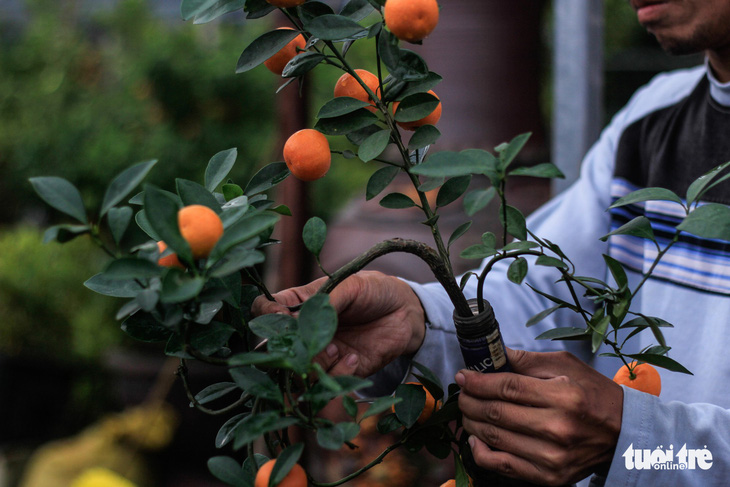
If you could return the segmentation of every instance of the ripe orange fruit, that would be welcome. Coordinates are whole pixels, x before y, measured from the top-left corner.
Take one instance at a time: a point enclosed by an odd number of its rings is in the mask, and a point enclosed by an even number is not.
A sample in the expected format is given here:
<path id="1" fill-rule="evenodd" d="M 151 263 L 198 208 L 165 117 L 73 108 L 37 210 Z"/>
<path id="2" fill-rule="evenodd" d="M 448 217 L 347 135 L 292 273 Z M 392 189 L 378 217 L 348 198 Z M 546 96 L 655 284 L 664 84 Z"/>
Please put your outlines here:
<path id="1" fill-rule="evenodd" d="M 367 107 L 368 110 L 375 112 L 374 102 L 367 92 L 351 74 L 345 73 L 337 81 L 334 88 L 334 97 L 340 97 L 345 96 L 354 98 L 364 102 L 371 103 L 372 107 Z M 355 71 L 362 80 L 376 95 L 380 94 L 378 77 L 369 71 L 362 69 L 355 69 Z"/>
<path id="2" fill-rule="evenodd" d="M 661 379 L 659 373 L 652 365 L 645 363 L 637 364 L 637 361 L 630 364 L 631 370 L 624 365 L 618 370 L 613 379 L 617 383 L 640 391 L 659 396 L 661 391 Z M 634 377 L 632 378 L 632 372 Z"/>
<path id="3" fill-rule="evenodd" d="M 303 50 L 306 45 L 306 41 L 303 35 L 300 34 L 292 40 L 275 54 L 265 61 L 264 64 L 273 74 L 281 75 L 286 64 L 299 53 L 297 49 Z M 282 27 L 276 30 L 294 30 L 288 27 Z"/>
<path id="4" fill-rule="evenodd" d="M 283 156 L 288 168 L 294 176 L 303 181 L 313 181 L 322 177 L 326 174 L 330 167 L 331 163 L 331 155 L 328 139 L 320 132 L 313 129 L 303 129 L 291 135 L 284 145 L 283 152 Z"/>
<path id="5" fill-rule="evenodd" d="M 426 393 L 426 401 L 423 409 L 421 413 L 416 422 L 417 424 L 421 424 L 427 421 L 436 410 L 440 409 L 442 402 L 441 400 L 436 401 L 434 397 L 421 383 L 417 382 L 407 382 L 407 384 L 417 385 L 422 387 Z M 392 406 L 390 411 L 395 412 L 395 406 Z"/>
<path id="6" fill-rule="evenodd" d="M 440 486 L 441 487 L 456 487 L 456 483 L 455 479 L 449 479 Z M 473 482 L 470 476 L 468 479 L 468 485 L 471 486 L 473 485 Z"/>
<path id="7" fill-rule="evenodd" d="M 295 7 L 304 3 L 306 0 L 265 0 L 270 4 L 282 8 L 286 8 Z"/>
<path id="8" fill-rule="evenodd" d="M 415 121 L 407 122 L 397 122 L 398 125 L 405 130 L 414 131 L 419 127 L 426 124 L 435 125 L 440 119 L 442 112 L 442 104 L 439 102 L 435 109 L 427 116 Z M 393 102 L 393 114 L 398 109 L 399 102 Z M 427 92 L 438 99 L 438 96 L 431 89 Z"/>
<path id="9" fill-rule="evenodd" d="M 278 485 L 277 483 L 277 487 L 307 487 L 307 479 L 305 471 L 299 464 L 295 464 L 290 471 Z M 274 459 L 269 460 L 260 467 L 255 478 L 255 482 L 254 487 L 269 487 L 269 480 L 276 460 Z"/>
<path id="10" fill-rule="evenodd" d="M 176 253 L 172 253 L 161 257 L 158 260 L 158 265 L 165 267 L 175 267 L 184 268 L 181 262 L 180 262 Z M 163 241 L 159 241 L 157 244 L 158 249 L 161 255 L 167 248 L 167 244 Z"/>
<path id="11" fill-rule="evenodd" d="M 384 7 L 384 19 L 386 25 L 393 35 L 402 40 L 410 42 L 416 42 L 420 41 L 429 35 L 435 28 L 439 19 L 439 7 L 436 0 L 387 0 Z"/>
<path id="12" fill-rule="evenodd" d="M 191 248 L 194 259 L 206 258 L 223 234 L 224 230 L 222 221 L 215 211 L 205 206 L 196 204 L 187 206 L 179 210 L 178 215 L 178 224 L 181 235 L 187 241 Z"/>

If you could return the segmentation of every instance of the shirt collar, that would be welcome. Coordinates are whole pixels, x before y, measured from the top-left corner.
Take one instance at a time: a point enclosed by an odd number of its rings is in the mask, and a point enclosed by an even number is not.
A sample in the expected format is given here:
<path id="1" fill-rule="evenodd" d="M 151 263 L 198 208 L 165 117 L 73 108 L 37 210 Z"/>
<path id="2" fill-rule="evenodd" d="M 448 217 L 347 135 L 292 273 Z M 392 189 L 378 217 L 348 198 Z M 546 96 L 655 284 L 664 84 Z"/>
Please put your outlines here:
<path id="1" fill-rule="evenodd" d="M 724 106 L 730 106 L 730 82 L 723 83 L 718 80 L 715 76 L 707 58 L 706 57 L 705 63 L 707 74 L 710 84 L 710 94 L 715 101 Z"/>

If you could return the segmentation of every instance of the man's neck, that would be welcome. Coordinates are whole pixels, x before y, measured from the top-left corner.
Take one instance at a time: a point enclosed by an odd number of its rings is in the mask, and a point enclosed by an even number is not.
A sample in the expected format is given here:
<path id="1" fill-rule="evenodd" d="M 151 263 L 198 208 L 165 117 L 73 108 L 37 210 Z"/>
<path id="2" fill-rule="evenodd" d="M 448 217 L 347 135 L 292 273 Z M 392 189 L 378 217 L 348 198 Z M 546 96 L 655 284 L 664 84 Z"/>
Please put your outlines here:
<path id="1" fill-rule="evenodd" d="M 726 48 L 721 50 L 711 50 L 707 51 L 707 56 L 711 67 L 712 67 L 714 74 L 718 81 L 725 83 L 730 82 L 730 48 Z"/>

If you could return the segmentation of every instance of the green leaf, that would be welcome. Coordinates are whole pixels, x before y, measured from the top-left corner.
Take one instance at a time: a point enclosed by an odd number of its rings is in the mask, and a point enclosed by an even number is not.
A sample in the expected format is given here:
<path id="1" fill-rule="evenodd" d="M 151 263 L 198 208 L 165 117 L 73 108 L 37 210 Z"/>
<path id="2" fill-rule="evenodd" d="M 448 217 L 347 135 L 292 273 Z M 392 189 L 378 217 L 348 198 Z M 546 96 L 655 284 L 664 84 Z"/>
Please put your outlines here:
<path id="1" fill-rule="evenodd" d="M 76 225 L 63 224 L 50 227 L 44 232 L 43 243 L 46 244 L 52 241 L 57 241 L 60 243 L 64 243 L 70 241 L 79 236 L 90 233 L 91 229 L 90 225 Z"/>
<path id="2" fill-rule="evenodd" d="M 506 252 L 516 250 L 523 251 L 533 249 L 541 246 L 535 242 L 529 241 L 513 241 L 503 247 L 502 251 Z M 496 245 L 496 236 L 492 237 L 495 234 L 491 234 L 490 241 L 495 243 L 487 244 L 485 241 L 485 245 Z"/>
<path id="3" fill-rule="evenodd" d="M 199 13 L 201 13 L 210 8 L 219 0 L 182 0 L 181 5 L 181 15 L 183 19 L 187 21 Z"/>
<path id="4" fill-rule="evenodd" d="M 634 191 L 616 200 L 609 208 L 610 209 L 646 201 L 658 200 L 661 201 L 672 201 L 677 203 L 683 205 L 681 198 L 671 191 L 664 188 L 644 188 Z"/>
<path id="5" fill-rule="evenodd" d="M 408 150 L 415 150 L 429 146 L 435 143 L 441 135 L 440 131 L 435 126 L 428 124 L 418 127 L 411 137 L 407 145 Z"/>
<path id="6" fill-rule="evenodd" d="M 230 374 L 236 383 L 247 393 L 260 398 L 277 402 L 283 405 L 283 395 L 272 379 L 265 373 L 251 367 L 238 367 L 229 370 Z"/>
<path id="7" fill-rule="evenodd" d="M 236 69 L 236 73 L 240 73 L 248 71 L 261 64 L 280 50 L 301 33 L 297 30 L 283 29 L 276 29 L 260 36 L 256 39 L 248 46 L 244 50 L 239 58 Z"/>
<path id="8" fill-rule="evenodd" d="M 148 260 L 139 258 L 129 257 L 124 257 L 110 261 L 103 274 L 106 279 L 117 280 L 142 279 L 158 276 L 161 272 L 160 267 Z"/>
<path id="9" fill-rule="evenodd" d="M 248 248 L 248 245 L 239 245 L 232 248 L 226 252 L 225 256 L 220 259 L 211 266 L 209 274 L 210 277 L 224 277 L 237 272 L 242 269 L 252 267 L 265 261 L 265 256 L 262 252 Z"/>
<path id="10" fill-rule="evenodd" d="M 38 177 L 29 179 L 38 196 L 50 206 L 76 219 L 84 224 L 88 223 L 86 215 L 86 211 L 80 194 L 76 187 L 68 181 L 59 177 Z"/>
<path id="11" fill-rule="evenodd" d="M 348 415 L 353 418 L 357 417 L 358 411 L 358 407 L 356 402 L 351 396 L 342 396 L 343 407 Z"/>
<path id="12" fill-rule="evenodd" d="M 317 257 L 320 255 L 326 239 L 327 229 L 325 222 L 320 218 L 315 216 L 309 219 L 304 226 L 302 235 L 304 244 L 308 251 Z"/>
<path id="13" fill-rule="evenodd" d="M 374 123 L 366 127 L 351 132 L 346 135 L 347 140 L 353 144 L 359 146 L 368 137 L 374 133 L 383 129 Z M 353 152 L 349 150 L 343 151 L 343 156 L 347 159 L 351 159 L 357 157 Z"/>
<path id="14" fill-rule="evenodd" d="M 297 323 L 296 319 L 291 316 L 283 314 L 270 314 L 260 316 L 248 322 L 249 327 L 254 334 L 262 338 L 269 338 L 286 333 L 292 332 L 298 329 Z"/>
<path id="15" fill-rule="evenodd" d="M 334 11 L 330 6 L 323 2 L 314 0 L 304 3 L 296 8 L 299 17 L 302 22 L 306 23 L 319 16 L 326 15 L 334 15 Z"/>
<path id="16" fill-rule="evenodd" d="M 703 238 L 716 239 L 730 241 L 730 208 L 724 205 L 712 203 L 697 207 L 677 226 L 677 229 Z"/>
<path id="17" fill-rule="evenodd" d="M 400 52 L 398 39 L 387 30 L 382 30 L 379 37 L 377 47 L 378 53 L 383 63 L 390 72 L 397 69 L 400 59 Z"/>
<path id="18" fill-rule="evenodd" d="M 463 202 L 465 212 L 468 216 L 472 216 L 477 212 L 485 207 L 489 204 L 496 194 L 496 191 L 494 187 L 490 187 L 486 189 L 480 189 L 471 191 L 465 195 Z"/>
<path id="19" fill-rule="evenodd" d="M 300 52 L 284 66 L 281 76 L 284 78 L 293 78 L 302 76 L 313 69 L 326 59 L 325 55 L 318 52 Z"/>
<path id="20" fill-rule="evenodd" d="M 402 209 L 417 206 L 415 202 L 409 197 L 401 193 L 390 193 L 380 200 L 380 205 L 386 208 L 395 209 Z"/>
<path id="21" fill-rule="evenodd" d="M 259 438 L 265 434 L 277 430 L 281 430 L 290 427 L 298 422 L 297 418 L 289 417 L 279 417 L 277 412 L 273 411 L 268 411 L 262 413 L 248 416 L 236 426 L 234 433 L 235 437 L 233 446 L 236 450 L 240 449 Z"/>
<path id="22" fill-rule="evenodd" d="M 359 426 L 355 423 L 340 423 L 330 426 L 320 427 L 317 431 L 317 443 L 323 448 L 331 450 L 338 450 L 342 447 L 344 442 L 349 441 L 359 433 Z"/>
<path id="23" fill-rule="evenodd" d="M 190 341 L 192 348 L 196 350 L 200 353 L 207 356 L 213 355 L 226 345 L 235 331 L 230 325 L 218 322 L 214 322 L 204 326 L 198 327 L 192 332 Z M 185 351 L 181 336 L 178 333 L 170 337 L 165 350 L 166 355 L 182 358 L 194 358 Z"/>
<path id="24" fill-rule="evenodd" d="M 483 174 L 487 167 L 485 161 L 470 157 L 466 157 L 462 152 L 442 151 L 433 154 L 426 159 L 423 163 L 410 169 L 412 173 L 430 177 L 451 177 L 462 176 L 472 174 Z"/>
<path id="25" fill-rule="evenodd" d="M 376 9 L 366 0 L 350 0 L 343 8 L 340 15 L 353 19 L 355 21 L 360 21 L 372 13 Z"/>
<path id="26" fill-rule="evenodd" d="M 401 384 L 396 387 L 395 397 L 402 400 L 394 405 L 395 413 L 398 419 L 408 428 L 414 425 L 424 409 L 426 402 L 426 391 L 422 386 L 413 384 Z"/>
<path id="27" fill-rule="evenodd" d="M 726 175 L 711 185 L 710 185 L 720 173 L 730 165 L 730 161 L 715 167 L 693 182 L 689 187 L 687 191 L 687 199 L 688 203 L 698 202 L 703 193 L 720 182 L 730 177 L 730 175 Z"/>
<path id="28" fill-rule="evenodd" d="M 203 24 L 211 21 L 223 15 L 243 8 L 247 0 L 218 0 L 216 3 L 207 9 L 195 15 L 193 23 L 196 24 Z"/>
<path id="29" fill-rule="evenodd" d="M 224 184 L 221 188 L 222 193 L 226 201 L 230 201 L 236 198 L 244 195 L 243 189 L 239 185 L 235 184 Z"/>
<path id="30" fill-rule="evenodd" d="M 544 255 L 537 256 L 535 263 L 536 265 L 552 267 L 560 268 L 564 269 L 568 267 L 567 264 L 560 260 L 559 259 Z"/>
<path id="31" fill-rule="evenodd" d="M 496 248 L 497 244 L 497 239 L 495 234 L 491 232 L 486 232 L 482 234 L 481 239 L 482 243 L 487 246 L 491 248 Z M 504 247 L 506 248 L 512 244 L 507 244 L 509 245 Z"/>
<path id="32" fill-rule="evenodd" d="M 506 207 L 501 207 L 499 213 L 500 221 L 504 227 L 507 233 L 515 237 L 520 240 L 526 240 L 527 236 L 526 224 L 525 219 L 521 212 L 516 208 L 506 204 Z M 505 219 L 505 214 L 506 216 L 506 222 Z"/>
<path id="33" fill-rule="evenodd" d="M 390 141 L 391 131 L 386 129 L 374 133 L 364 140 L 360 146 L 358 152 L 358 156 L 363 162 L 367 162 L 379 156 L 386 148 Z"/>
<path id="34" fill-rule="evenodd" d="M 162 288 L 160 296 L 160 301 L 164 303 L 177 303 L 187 301 L 197 296 L 202 290 L 205 283 L 204 279 L 190 276 L 180 269 L 174 268 L 169 268 L 162 281 Z"/>
<path id="35" fill-rule="evenodd" d="M 222 211 L 221 206 L 211 192 L 201 185 L 192 181 L 178 178 L 176 180 L 177 192 L 184 206 L 195 205 L 202 205 L 211 209 L 220 215 Z"/>
<path id="36" fill-rule="evenodd" d="M 525 166 L 519 167 L 509 172 L 509 175 L 514 176 L 526 176 L 542 178 L 565 178 L 564 174 L 554 165 L 550 163 L 543 163 L 532 166 Z"/>
<path id="37" fill-rule="evenodd" d="M 544 339 L 556 340 L 567 339 L 573 339 L 578 338 L 587 339 L 591 336 L 586 328 L 567 327 L 560 327 L 551 329 L 537 336 L 535 339 L 539 340 Z"/>
<path id="38" fill-rule="evenodd" d="M 273 11 L 277 8 L 264 0 L 247 0 L 243 10 L 246 12 L 246 19 L 256 19 L 261 18 Z"/>
<path id="39" fill-rule="evenodd" d="M 304 443 L 297 443 L 286 448 L 279 453 L 271 473 L 270 481 L 271 485 L 277 485 L 283 481 L 283 480 L 300 458 L 304 448 Z"/>
<path id="40" fill-rule="evenodd" d="M 593 325 L 594 328 L 592 336 L 592 352 L 595 354 L 602 344 L 606 334 L 606 331 L 610 322 L 610 316 L 604 316 L 597 323 Z"/>
<path id="41" fill-rule="evenodd" d="M 192 253 L 188 244 L 180 234 L 177 222 L 177 215 L 179 208 L 177 203 L 156 187 L 151 185 L 145 185 L 144 208 L 146 219 L 149 224 L 156 234 L 174 251 L 183 262 L 192 263 L 193 260 Z"/>
<path id="42" fill-rule="evenodd" d="M 373 113 L 363 107 L 348 114 L 336 117 L 326 118 L 319 119 L 314 128 L 327 135 L 345 135 L 349 133 L 369 126 L 378 121 L 378 117 Z"/>
<path id="43" fill-rule="evenodd" d="M 563 305 L 558 305 L 544 310 L 531 317 L 526 323 L 525 326 L 528 327 L 532 326 L 540 322 L 557 310 L 563 308 Z"/>
<path id="44" fill-rule="evenodd" d="M 454 177 L 447 180 L 438 192 L 436 203 L 437 207 L 443 207 L 455 201 L 466 192 L 471 182 L 472 175 L 466 175 L 464 176 Z"/>
<path id="45" fill-rule="evenodd" d="M 605 242 L 610 236 L 617 235 L 629 235 L 651 240 L 652 241 L 656 241 L 650 220 L 644 216 L 638 216 L 625 224 L 600 238 L 600 240 Z"/>
<path id="46" fill-rule="evenodd" d="M 151 160 L 139 163 L 125 170 L 112 180 L 105 193 L 101 208 L 100 216 L 104 216 L 109 210 L 122 200 L 136 187 L 140 184 L 152 168 L 157 162 L 157 160 Z"/>
<path id="47" fill-rule="evenodd" d="M 274 162 L 265 166 L 254 175 L 244 189 L 244 194 L 250 197 L 257 194 L 262 193 L 272 188 L 287 178 L 290 174 L 285 162 Z"/>
<path id="48" fill-rule="evenodd" d="M 156 241 L 163 240 L 152 227 L 148 219 L 144 210 L 140 210 L 135 216 L 135 221 L 141 230 L 145 233 L 152 239 Z"/>
<path id="49" fill-rule="evenodd" d="M 527 260 L 521 257 L 517 257 L 508 267 L 507 276 L 509 280 L 519 285 L 524 279 L 528 271 L 528 265 Z"/>
<path id="50" fill-rule="evenodd" d="M 337 328 L 337 314 L 335 310 L 329 303 L 329 296 L 322 294 L 316 294 L 303 303 L 299 316 L 299 333 L 304 343 L 311 358 L 321 351 L 331 342 Z"/>
<path id="51" fill-rule="evenodd" d="M 440 103 L 439 99 L 430 93 L 417 93 L 406 97 L 400 102 L 394 115 L 395 120 L 399 122 L 410 122 L 419 120 L 427 116 L 433 112 Z"/>
<path id="52" fill-rule="evenodd" d="M 400 54 L 397 66 L 389 72 L 396 79 L 404 81 L 416 81 L 425 80 L 429 74 L 428 66 L 421 56 L 414 52 L 406 49 L 400 49 Z"/>
<path id="53" fill-rule="evenodd" d="M 143 288 L 135 281 L 131 279 L 125 280 L 110 279 L 102 273 L 100 273 L 93 276 L 84 282 L 84 286 L 93 291 L 103 295 L 124 298 L 131 298 L 136 296 Z"/>
<path id="54" fill-rule="evenodd" d="M 436 374 L 424 365 L 415 361 L 411 361 L 412 364 L 421 374 L 413 374 L 436 400 L 441 400 L 444 395 L 444 390 L 442 382 Z"/>
<path id="55" fill-rule="evenodd" d="M 513 138 L 504 149 L 499 152 L 499 157 L 502 169 L 506 169 L 522 149 L 530 137 L 532 133 L 523 133 Z"/>
<path id="56" fill-rule="evenodd" d="M 238 461 L 230 457 L 224 456 L 216 456 L 208 459 L 207 464 L 208 469 L 214 477 L 228 485 L 235 487 L 251 487 L 250 483 L 243 477 L 243 470 Z"/>
<path id="57" fill-rule="evenodd" d="M 118 244 L 122 239 L 130 223 L 133 216 L 133 211 L 131 207 L 127 206 L 117 208 L 115 207 L 109 209 L 107 219 L 114 241 Z"/>
<path id="58" fill-rule="evenodd" d="M 306 30 L 316 37 L 323 40 L 340 40 L 355 37 L 355 36 L 367 34 L 367 30 L 351 19 L 340 15 L 333 15 L 322 15 L 314 18 L 305 24 Z"/>
<path id="59" fill-rule="evenodd" d="M 227 420 L 219 430 L 216 436 L 215 445 L 217 448 L 221 448 L 227 444 L 233 439 L 233 435 L 237 426 L 245 419 L 249 416 L 250 413 L 242 413 L 234 416 Z"/>
<path id="60" fill-rule="evenodd" d="M 341 96 L 342 97 L 337 97 L 330 100 L 321 107 L 317 115 L 317 118 L 329 118 L 338 117 L 352 112 L 365 107 L 370 107 L 369 103 L 351 97 Z"/>
<path id="61" fill-rule="evenodd" d="M 466 248 L 460 253 L 460 257 L 466 259 L 483 259 L 497 253 L 497 250 L 491 247 L 481 244 L 476 244 Z"/>
<path id="62" fill-rule="evenodd" d="M 374 416 L 391 409 L 395 404 L 402 401 L 402 399 L 391 396 L 387 396 L 385 397 L 381 397 L 374 400 L 369 407 L 361 417 L 360 420 L 361 421 L 368 417 Z"/>
<path id="63" fill-rule="evenodd" d="M 672 359 L 664 355 L 649 354 L 645 353 L 638 354 L 626 355 L 635 360 L 651 364 L 674 372 L 678 372 L 693 375 L 691 372 L 679 363 Z"/>
<path id="64" fill-rule="evenodd" d="M 626 288 L 628 285 L 628 278 L 622 264 L 615 259 L 609 256 L 604 254 L 603 258 L 607 266 L 611 273 L 619 288 Z"/>
<path id="65" fill-rule="evenodd" d="M 205 188 L 212 193 L 226 178 L 235 164 L 237 156 L 237 151 L 236 147 L 216 153 L 209 161 L 205 171 L 204 180 Z"/>
<path id="66" fill-rule="evenodd" d="M 418 186 L 418 190 L 425 193 L 426 192 L 431 191 L 438 188 L 444 184 L 445 178 L 435 177 L 437 178 L 427 178 Z"/>
<path id="67" fill-rule="evenodd" d="M 455 241 L 466 233 L 472 225 L 472 221 L 468 221 L 455 229 L 449 238 L 447 248 L 449 248 Z"/>
<path id="68" fill-rule="evenodd" d="M 400 99 L 415 93 L 424 93 L 431 90 L 442 81 L 443 78 L 435 72 L 429 72 L 426 76 L 421 79 L 409 81 L 404 88 L 399 94 Z"/>
<path id="69" fill-rule="evenodd" d="M 200 404 L 207 404 L 223 397 L 234 391 L 240 390 L 236 384 L 232 382 L 220 382 L 207 386 L 195 396 L 195 400 Z"/>
<path id="70" fill-rule="evenodd" d="M 370 200 L 379 194 L 393 181 L 400 171 L 399 167 L 387 166 L 377 170 L 370 178 L 368 181 L 366 189 L 366 200 Z"/>
<path id="71" fill-rule="evenodd" d="M 215 262 L 226 254 L 229 250 L 246 241 L 257 236 L 275 225 L 279 218 L 277 214 L 269 212 L 259 213 L 246 216 L 229 227 L 212 250 L 208 259 L 208 266 L 212 267 Z"/>
<path id="72" fill-rule="evenodd" d="M 121 325 L 121 329 L 131 337 L 142 342 L 152 343 L 164 341 L 168 340 L 173 332 L 153 318 L 149 313 L 138 312 L 124 319 Z"/>

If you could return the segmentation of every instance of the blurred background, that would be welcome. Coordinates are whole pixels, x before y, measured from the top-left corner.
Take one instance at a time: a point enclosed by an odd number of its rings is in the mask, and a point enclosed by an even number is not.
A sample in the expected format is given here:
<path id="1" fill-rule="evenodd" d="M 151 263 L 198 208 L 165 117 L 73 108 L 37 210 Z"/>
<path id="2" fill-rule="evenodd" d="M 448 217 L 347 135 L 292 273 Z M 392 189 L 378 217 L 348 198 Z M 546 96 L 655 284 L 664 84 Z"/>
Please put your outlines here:
<path id="1" fill-rule="evenodd" d="M 138 160 L 159 159 L 150 181 L 171 190 L 176 176 L 200 181 L 209 157 L 222 150 L 238 147 L 238 164 L 231 178 L 244 182 L 257 168 L 280 158 L 281 142 L 295 129 L 311 126 L 318 107 L 328 98 L 340 73 L 327 66 L 310 73 L 299 92 L 295 84 L 274 95 L 282 81 L 262 66 L 239 76 L 233 73 L 243 47 L 282 20 L 273 15 L 262 21 L 247 22 L 239 11 L 208 24 L 196 25 L 180 20 L 178 0 L 1 0 L 0 15 L 0 487 L 16 487 L 32 454 L 53 440 L 72 437 L 91 425 L 122 424 L 116 413 L 129 411 L 154 394 L 166 395 L 177 411 L 169 414 L 172 437 L 143 453 L 150 486 L 216 486 L 204 464 L 216 451 L 213 444 L 219 421 L 191 411 L 179 384 L 167 383 L 172 374 L 157 348 L 150 349 L 126 339 L 114 317 L 118 303 L 88 291 L 81 284 L 104 264 L 104 256 L 83 238 L 66 245 L 42 244 L 42 228 L 59 219 L 34 194 L 27 178 L 44 175 L 62 176 L 81 189 L 87 207 L 98 205 L 111 178 Z M 555 122 L 554 71 L 555 7 L 550 0 L 462 0 L 446 4 L 438 29 L 417 50 L 444 80 L 436 89 L 444 107 L 438 149 L 491 148 L 523 131 L 534 134 L 519 163 L 528 165 L 550 160 Z M 419 215 L 408 210 L 391 211 L 363 199 L 365 183 L 377 166 L 335 156 L 328 176 L 307 186 L 288 179 L 279 196 L 295 213 L 278 231 L 283 244 L 269 257 L 265 276 L 274 289 L 301 284 L 318 274 L 298 241 L 302 223 L 313 214 L 328 221 L 329 235 L 322 262 L 332 270 L 372 244 L 394 235 L 429 240 L 418 228 Z M 606 0 L 595 13 L 602 28 L 598 122 L 603 126 L 637 88 L 659 71 L 702 62 L 696 57 L 668 58 L 639 25 L 626 0 Z M 416 458 L 390 461 L 367 485 L 431 485 L 422 478 L 438 479 L 448 474 L 448 468 Z M 511 202 L 528 214 L 551 195 L 550 183 L 525 179 L 509 188 Z M 420 263 L 400 258 L 381 261 L 374 266 L 421 282 L 430 278 Z M 460 205 L 445 208 L 442 220 L 445 230 L 466 220 Z M 484 216 L 460 245 L 467 246 L 486 229 L 496 229 L 495 222 Z M 357 67 L 374 69 L 366 51 L 356 45 L 348 56 Z M 192 373 L 204 385 L 212 371 L 201 369 Z M 333 141 L 334 150 L 347 149 L 346 142 Z M 336 10 L 342 1 L 328 1 Z"/>

